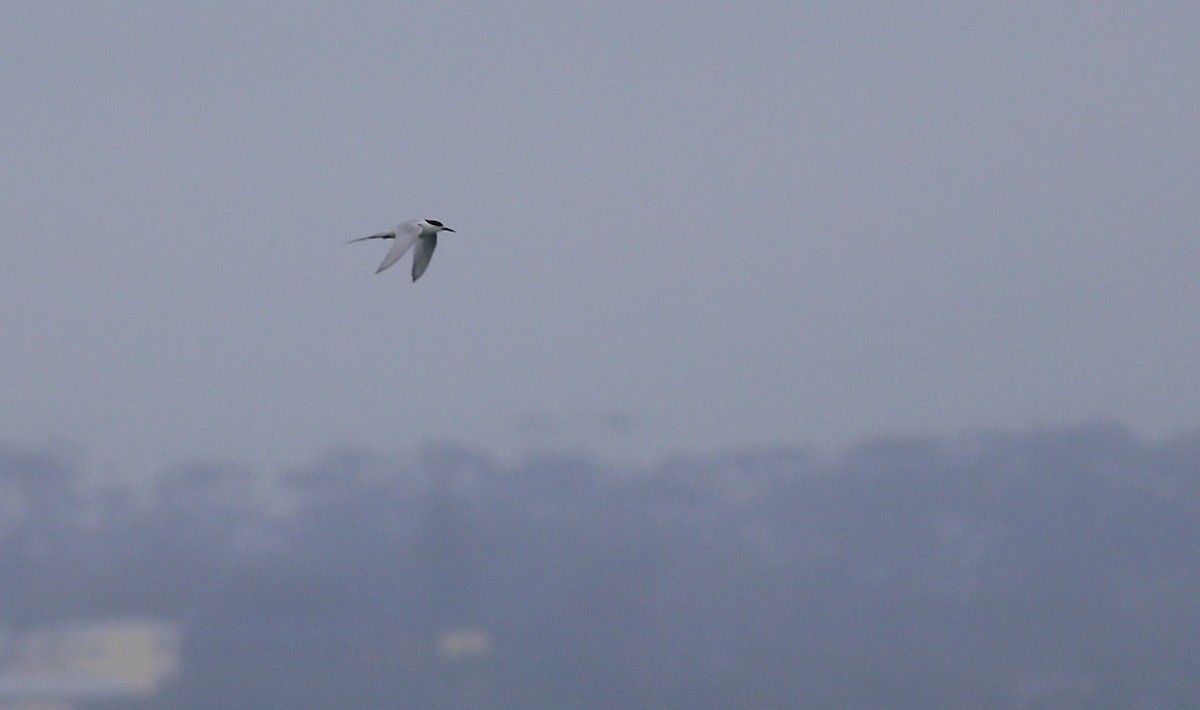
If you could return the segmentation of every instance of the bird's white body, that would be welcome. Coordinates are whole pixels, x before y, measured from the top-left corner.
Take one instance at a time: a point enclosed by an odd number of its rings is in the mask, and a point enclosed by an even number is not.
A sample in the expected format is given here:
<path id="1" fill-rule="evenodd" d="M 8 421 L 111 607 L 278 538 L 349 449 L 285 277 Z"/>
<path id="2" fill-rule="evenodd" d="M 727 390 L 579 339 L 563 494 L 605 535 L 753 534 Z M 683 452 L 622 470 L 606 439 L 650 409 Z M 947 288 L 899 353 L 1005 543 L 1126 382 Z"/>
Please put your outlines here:
<path id="1" fill-rule="evenodd" d="M 395 239 L 393 244 L 378 267 L 375 273 L 379 273 L 391 266 L 416 244 L 411 275 L 414 282 L 423 274 L 429 263 L 437 243 L 437 233 L 444 231 L 455 232 L 437 220 L 423 219 L 404 221 L 392 230 L 352 240 L 350 243 L 372 239 Z"/>

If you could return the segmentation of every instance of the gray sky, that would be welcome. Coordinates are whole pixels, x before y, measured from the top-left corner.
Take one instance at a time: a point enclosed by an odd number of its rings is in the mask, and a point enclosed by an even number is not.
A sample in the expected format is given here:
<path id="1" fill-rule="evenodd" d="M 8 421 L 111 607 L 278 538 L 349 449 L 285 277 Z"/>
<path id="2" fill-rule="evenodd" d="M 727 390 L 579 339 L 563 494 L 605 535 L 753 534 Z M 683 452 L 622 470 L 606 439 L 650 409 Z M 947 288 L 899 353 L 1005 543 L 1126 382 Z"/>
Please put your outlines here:
<path id="1" fill-rule="evenodd" d="M 347 11 L 325 3 L 6 3 L 0 13 L 0 365 L 0 440 L 28 444 L 65 440 L 114 465 L 151 466 L 189 456 L 223 456 L 276 466 L 342 444 L 400 452 L 440 438 L 512 453 L 538 435 L 519 422 L 560 422 L 570 437 L 606 412 L 632 413 L 646 428 L 629 443 L 642 451 L 709 450 L 766 442 L 836 446 L 880 432 L 1010 427 L 1112 416 L 1153 437 L 1200 424 L 1200 3 L 1003 2 L 999 3 L 491 3 L 475 9 L 452 3 L 359 3 Z M 422 281 L 408 283 L 408 265 L 374 276 L 387 243 L 341 243 L 420 215 L 452 225 Z"/>

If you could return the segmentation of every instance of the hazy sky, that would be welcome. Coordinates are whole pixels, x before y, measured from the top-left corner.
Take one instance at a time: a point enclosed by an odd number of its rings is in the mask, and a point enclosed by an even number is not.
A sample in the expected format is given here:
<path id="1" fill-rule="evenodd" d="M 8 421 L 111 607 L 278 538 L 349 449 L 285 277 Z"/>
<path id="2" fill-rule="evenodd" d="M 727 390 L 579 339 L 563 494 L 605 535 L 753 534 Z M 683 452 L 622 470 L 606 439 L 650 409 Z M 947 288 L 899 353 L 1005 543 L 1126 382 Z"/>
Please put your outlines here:
<path id="1" fill-rule="evenodd" d="M 1200 425 L 1200 3 L 1036 2 L 997 3 L 356 3 L 349 9 L 327 3 L 5 2 L 0 18 L 0 441 L 34 445 L 66 440 L 115 465 L 150 466 L 191 456 L 222 456 L 275 466 L 341 444 L 401 453 L 438 438 L 510 453 L 542 438 L 582 436 L 609 412 L 632 414 L 644 429 L 629 442 L 645 451 L 710 450 L 767 442 L 832 447 L 881 432 L 944 431 L 1115 418 L 1152 437 Z M 419 284 L 408 282 L 408 264 L 374 276 L 387 243 L 342 243 L 421 215 L 453 226 Z"/>

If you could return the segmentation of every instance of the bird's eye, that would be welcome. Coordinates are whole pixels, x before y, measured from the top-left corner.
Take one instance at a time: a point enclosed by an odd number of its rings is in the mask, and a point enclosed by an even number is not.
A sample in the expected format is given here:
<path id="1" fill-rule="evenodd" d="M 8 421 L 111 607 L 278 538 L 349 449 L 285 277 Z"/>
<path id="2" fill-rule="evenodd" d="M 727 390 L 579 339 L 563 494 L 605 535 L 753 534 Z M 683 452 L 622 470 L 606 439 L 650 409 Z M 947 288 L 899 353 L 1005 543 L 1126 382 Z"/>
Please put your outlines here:
<path id="1" fill-rule="evenodd" d="M 430 219 L 425 220 L 430 224 L 434 226 L 442 227 L 444 226 L 442 222 L 436 220 Z"/>

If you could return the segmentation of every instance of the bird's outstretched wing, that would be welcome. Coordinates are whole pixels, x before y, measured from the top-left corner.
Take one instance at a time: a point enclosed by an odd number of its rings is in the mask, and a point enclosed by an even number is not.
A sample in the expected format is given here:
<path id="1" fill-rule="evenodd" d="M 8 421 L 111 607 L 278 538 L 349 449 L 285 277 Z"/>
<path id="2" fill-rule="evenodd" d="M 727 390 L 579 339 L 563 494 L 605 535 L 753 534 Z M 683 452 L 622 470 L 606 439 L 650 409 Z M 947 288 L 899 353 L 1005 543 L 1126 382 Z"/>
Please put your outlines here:
<path id="1" fill-rule="evenodd" d="M 395 238 L 395 232 L 391 231 L 383 232 L 365 237 L 353 239 L 346 242 L 347 244 L 364 241 L 372 239 L 390 239 Z"/>
<path id="2" fill-rule="evenodd" d="M 414 254 L 412 268 L 412 279 L 414 283 L 424 272 L 429 264 L 437 244 L 437 234 L 433 233 L 420 238 Z"/>
<path id="3" fill-rule="evenodd" d="M 417 240 L 421 233 L 421 228 L 414 220 L 397 226 L 393 233 L 394 243 L 377 269 L 375 273 L 379 273 L 393 265 Z"/>

